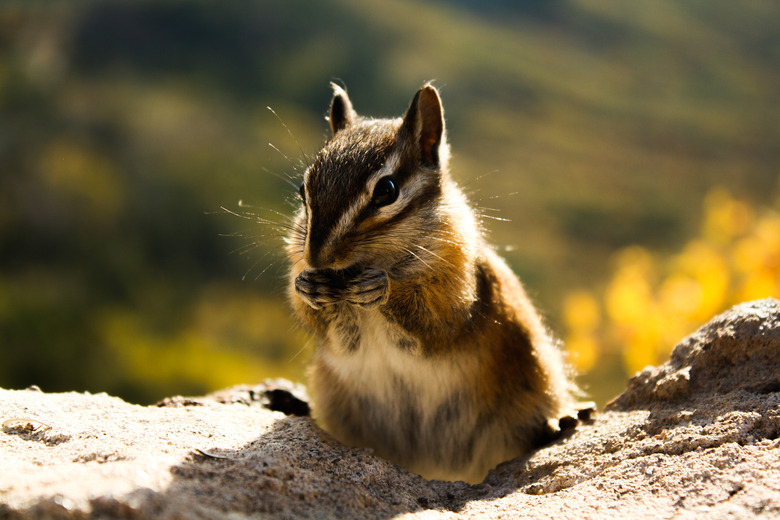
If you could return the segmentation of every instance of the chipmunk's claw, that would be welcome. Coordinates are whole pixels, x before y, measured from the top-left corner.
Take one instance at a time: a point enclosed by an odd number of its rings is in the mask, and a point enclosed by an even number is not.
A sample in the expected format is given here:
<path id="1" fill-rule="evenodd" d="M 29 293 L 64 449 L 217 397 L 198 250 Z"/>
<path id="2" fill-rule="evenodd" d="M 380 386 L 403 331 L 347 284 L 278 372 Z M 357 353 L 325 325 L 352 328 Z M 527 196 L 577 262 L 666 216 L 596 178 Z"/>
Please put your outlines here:
<path id="1" fill-rule="evenodd" d="M 295 289 L 297 294 L 310 306 L 316 310 L 321 309 L 323 305 L 328 305 L 343 300 L 340 289 L 330 284 L 328 279 L 322 275 L 321 271 L 313 270 L 305 270 L 295 279 Z"/>
<path id="2" fill-rule="evenodd" d="M 371 268 L 367 268 L 348 282 L 345 292 L 345 300 L 350 303 L 358 305 L 362 307 L 372 307 L 386 303 L 389 297 L 389 279 L 386 272 Z"/>

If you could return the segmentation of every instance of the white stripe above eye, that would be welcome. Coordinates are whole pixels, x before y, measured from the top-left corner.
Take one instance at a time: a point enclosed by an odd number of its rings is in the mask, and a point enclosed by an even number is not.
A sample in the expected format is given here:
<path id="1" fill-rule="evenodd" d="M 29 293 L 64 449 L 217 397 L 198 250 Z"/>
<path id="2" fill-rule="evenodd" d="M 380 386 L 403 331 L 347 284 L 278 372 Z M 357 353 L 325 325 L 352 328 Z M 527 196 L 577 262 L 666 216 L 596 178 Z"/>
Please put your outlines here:
<path id="1" fill-rule="evenodd" d="M 328 242 L 336 241 L 349 231 L 355 224 L 354 220 L 359 213 L 370 203 L 376 183 L 382 178 L 393 174 L 399 166 L 400 162 L 400 154 L 396 153 L 388 158 L 383 166 L 378 170 L 369 176 L 366 182 L 367 190 L 359 194 L 358 198 L 353 202 L 340 218 L 331 235 L 328 239 Z"/>
<path id="2" fill-rule="evenodd" d="M 325 251 L 337 246 L 338 242 L 356 225 L 355 218 L 370 203 L 376 185 L 380 179 L 394 174 L 400 166 L 401 154 L 397 153 L 389 157 L 381 168 L 369 176 L 366 182 L 366 191 L 361 192 L 339 219 L 322 246 Z M 382 219 L 389 219 L 402 212 L 413 197 L 425 185 L 424 176 L 412 174 L 412 177 L 407 180 L 400 192 L 397 200 L 391 204 L 379 208 L 377 216 Z"/>
<path id="3" fill-rule="evenodd" d="M 376 184 L 379 180 L 396 172 L 399 167 L 401 158 L 399 153 L 395 153 L 387 159 L 384 165 L 378 170 L 369 176 L 366 182 L 367 189 L 369 194 L 373 194 L 374 188 Z"/>

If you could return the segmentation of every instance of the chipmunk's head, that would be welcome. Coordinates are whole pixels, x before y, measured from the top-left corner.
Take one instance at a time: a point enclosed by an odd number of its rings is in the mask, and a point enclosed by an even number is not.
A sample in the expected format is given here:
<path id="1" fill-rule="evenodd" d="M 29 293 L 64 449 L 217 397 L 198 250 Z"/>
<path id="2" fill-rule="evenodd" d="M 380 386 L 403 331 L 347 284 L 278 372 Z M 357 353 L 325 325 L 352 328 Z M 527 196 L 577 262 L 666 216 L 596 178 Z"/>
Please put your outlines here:
<path id="1" fill-rule="evenodd" d="M 329 120 L 332 136 L 305 173 L 300 192 L 303 205 L 296 222 L 297 232 L 290 245 L 311 269 L 342 269 L 353 266 L 371 267 L 385 269 L 414 254 L 415 237 L 429 233 L 436 217 L 435 209 L 442 192 L 442 180 L 445 175 L 448 150 L 445 140 L 443 110 L 437 90 L 429 85 L 423 86 L 416 94 L 403 119 L 370 119 L 357 116 L 345 91 L 333 84 L 334 94 L 330 108 Z"/>

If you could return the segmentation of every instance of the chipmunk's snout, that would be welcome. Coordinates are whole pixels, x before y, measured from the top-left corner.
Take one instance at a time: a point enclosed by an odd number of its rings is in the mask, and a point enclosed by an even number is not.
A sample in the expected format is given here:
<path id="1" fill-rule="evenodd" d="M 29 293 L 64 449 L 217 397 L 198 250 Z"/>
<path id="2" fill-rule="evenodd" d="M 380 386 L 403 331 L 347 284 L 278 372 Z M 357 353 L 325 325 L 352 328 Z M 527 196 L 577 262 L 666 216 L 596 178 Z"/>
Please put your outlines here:
<path id="1" fill-rule="evenodd" d="M 341 225 L 333 226 L 334 218 L 324 218 L 316 214 L 309 221 L 307 234 L 303 253 L 304 259 L 309 266 L 314 269 L 343 269 L 355 263 L 354 250 L 353 245 L 350 240 L 345 240 L 346 231 L 350 229 L 342 224 L 340 219 L 334 219 Z"/>
<path id="2" fill-rule="evenodd" d="M 304 258 L 309 267 L 315 269 L 327 269 L 333 267 L 333 258 L 328 258 L 327 256 L 322 254 L 321 250 L 317 250 L 313 255 L 311 252 L 311 248 L 307 247 Z"/>
<path id="3" fill-rule="evenodd" d="M 304 250 L 304 259 L 311 269 L 342 269 L 350 265 L 343 256 L 336 253 L 337 248 L 333 246 L 332 241 L 315 231 L 309 233 L 306 242 Z"/>
<path id="4" fill-rule="evenodd" d="M 333 253 L 332 248 L 326 248 L 329 232 L 326 226 L 319 225 L 319 221 L 310 217 L 307 226 L 307 230 L 303 253 L 304 259 L 310 268 L 317 269 L 324 269 L 329 267 L 333 260 Z"/>
<path id="5" fill-rule="evenodd" d="M 313 238 L 310 232 L 305 244 L 304 253 L 304 259 L 310 268 L 319 269 L 323 269 L 328 268 L 333 259 L 328 259 L 326 254 L 324 254 L 321 241 L 314 237 Z"/>
<path id="6" fill-rule="evenodd" d="M 349 271 L 355 268 L 356 264 L 352 262 L 351 258 L 344 258 L 324 255 L 314 256 L 315 257 L 304 256 L 304 259 L 308 265 L 309 268 L 318 270 Z"/>

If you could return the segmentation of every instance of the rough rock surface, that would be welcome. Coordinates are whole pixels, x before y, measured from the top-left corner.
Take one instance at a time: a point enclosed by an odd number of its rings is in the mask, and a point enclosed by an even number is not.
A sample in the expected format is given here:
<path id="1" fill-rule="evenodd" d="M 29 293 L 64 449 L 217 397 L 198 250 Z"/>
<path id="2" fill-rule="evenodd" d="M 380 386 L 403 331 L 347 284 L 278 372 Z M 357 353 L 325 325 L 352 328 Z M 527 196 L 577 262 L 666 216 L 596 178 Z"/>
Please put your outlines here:
<path id="1" fill-rule="evenodd" d="M 369 450 L 344 447 L 314 426 L 310 419 L 268 410 L 259 404 L 256 390 L 243 387 L 204 398 L 172 398 L 159 407 L 138 407 L 104 394 L 46 394 L 34 389 L 18 391 L 0 390 L 0 518 L 385 518 L 399 516 L 406 518 L 729 518 L 780 517 L 780 301 L 764 300 L 734 307 L 682 341 L 665 365 L 646 369 L 629 382 L 627 390 L 588 422 L 529 456 L 501 464 L 481 485 L 429 481 L 373 456 Z"/>

